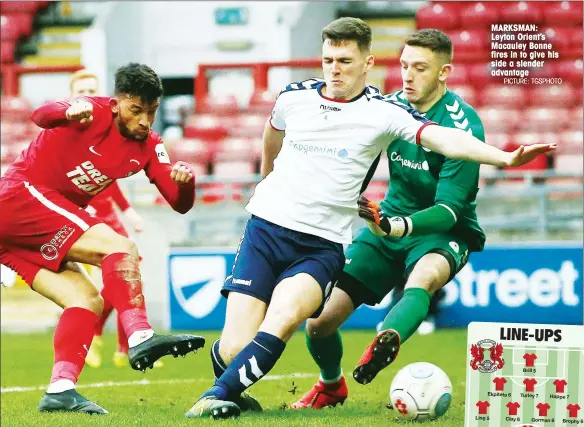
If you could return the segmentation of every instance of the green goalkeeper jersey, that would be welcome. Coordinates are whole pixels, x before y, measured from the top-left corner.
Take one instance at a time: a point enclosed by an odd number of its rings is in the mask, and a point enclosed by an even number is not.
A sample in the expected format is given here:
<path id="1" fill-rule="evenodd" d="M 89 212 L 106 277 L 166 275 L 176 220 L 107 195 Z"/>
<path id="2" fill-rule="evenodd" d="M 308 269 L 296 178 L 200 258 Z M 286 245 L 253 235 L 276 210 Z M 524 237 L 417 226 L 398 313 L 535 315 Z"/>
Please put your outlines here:
<path id="1" fill-rule="evenodd" d="M 390 216 L 408 216 L 438 204 L 448 206 L 457 219 L 451 232 L 467 241 L 470 251 L 479 251 L 483 249 L 485 241 L 485 235 L 478 223 L 476 212 L 476 196 L 478 191 L 479 171 L 480 163 L 449 159 L 424 147 L 415 145 L 397 138 L 390 146 L 387 151 L 389 162 L 390 184 L 385 197 L 381 204 L 382 209 Z M 482 123 L 474 109 L 453 92 L 448 89 L 443 96 L 424 116 L 442 126 L 461 129 L 468 132 L 484 142 L 485 138 Z M 387 96 L 393 100 L 410 106 L 402 91 Z"/>

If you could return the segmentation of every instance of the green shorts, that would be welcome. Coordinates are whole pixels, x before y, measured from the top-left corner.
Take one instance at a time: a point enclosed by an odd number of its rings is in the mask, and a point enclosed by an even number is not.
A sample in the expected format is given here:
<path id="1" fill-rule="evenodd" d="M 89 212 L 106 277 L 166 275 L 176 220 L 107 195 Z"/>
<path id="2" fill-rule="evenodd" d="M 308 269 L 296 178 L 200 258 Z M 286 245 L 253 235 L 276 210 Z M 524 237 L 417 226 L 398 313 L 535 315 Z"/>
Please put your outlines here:
<path id="1" fill-rule="evenodd" d="M 371 298 L 365 298 L 367 304 L 374 304 L 380 302 L 395 286 L 404 286 L 408 276 L 418 260 L 428 253 L 442 253 L 447 258 L 451 268 L 450 281 L 466 263 L 468 259 L 468 247 L 465 241 L 450 233 L 439 233 L 421 236 L 401 238 L 379 237 L 373 234 L 367 226 L 359 230 L 353 241 L 344 252 L 346 258 L 344 272 L 361 282 L 369 291 L 375 295 L 375 301 L 367 301 Z"/>

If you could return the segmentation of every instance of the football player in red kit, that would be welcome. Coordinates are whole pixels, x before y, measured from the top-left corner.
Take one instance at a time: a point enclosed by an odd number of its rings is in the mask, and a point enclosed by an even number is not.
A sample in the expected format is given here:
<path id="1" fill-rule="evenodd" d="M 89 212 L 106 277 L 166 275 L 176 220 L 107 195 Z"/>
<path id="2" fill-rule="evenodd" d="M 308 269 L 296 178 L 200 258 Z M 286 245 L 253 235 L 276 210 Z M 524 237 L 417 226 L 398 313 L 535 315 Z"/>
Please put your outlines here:
<path id="1" fill-rule="evenodd" d="M 126 218 L 132 225 L 135 232 L 143 232 L 143 220 L 131 206 L 118 184 L 114 183 L 94 197 L 86 209 L 89 213 L 98 218 L 115 231 L 125 237 L 129 237 L 127 230 L 115 210 L 115 204 L 120 209 Z M 104 304 L 100 318 L 97 324 L 95 334 L 85 360 L 86 365 L 95 368 L 100 367 L 102 362 L 101 351 L 103 344 L 102 335 L 104 326 L 113 310 L 113 306 L 108 301 L 104 300 Z M 97 96 L 99 92 L 99 81 L 97 75 L 83 69 L 72 74 L 70 80 L 70 94 L 72 99 L 81 96 Z M 118 345 L 113 357 L 114 365 L 120 367 L 128 366 L 128 340 L 118 315 L 117 322 L 117 329 Z M 162 366 L 162 360 L 154 362 L 155 367 Z M 94 267 L 101 274 L 100 268 Z"/>
<path id="2" fill-rule="evenodd" d="M 184 214 L 194 205 L 194 175 L 190 165 L 183 162 L 171 163 L 161 139 L 151 128 L 163 91 L 160 79 L 154 71 L 145 65 L 131 63 L 117 70 L 115 77 L 115 94 L 113 98 L 85 97 L 74 100 L 46 104 L 36 109 L 31 117 L 34 123 L 44 129 L 18 157 L 0 180 L 0 261 L 20 274 L 33 290 L 65 308 L 54 333 L 54 363 L 50 384 L 39 405 L 39 411 L 69 411 L 104 414 L 106 410 L 76 392 L 75 386 L 102 310 L 104 299 L 108 300 L 118 312 L 128 340 L 130 365 L 133 369 L 144 370 L 161 357 L 170 354 L 183 355 L 204 346 L 204 338 L 192 335 L 156 335 L 148 321 L 142 288 L 137 248 L 133 242 L 117 233 L 84 210 L 94 197 L 118 179 L 127 177 L 143 170 L 175 211 Z M 101 267 L 104 286 L 100 295 L 79 262 Z"/>

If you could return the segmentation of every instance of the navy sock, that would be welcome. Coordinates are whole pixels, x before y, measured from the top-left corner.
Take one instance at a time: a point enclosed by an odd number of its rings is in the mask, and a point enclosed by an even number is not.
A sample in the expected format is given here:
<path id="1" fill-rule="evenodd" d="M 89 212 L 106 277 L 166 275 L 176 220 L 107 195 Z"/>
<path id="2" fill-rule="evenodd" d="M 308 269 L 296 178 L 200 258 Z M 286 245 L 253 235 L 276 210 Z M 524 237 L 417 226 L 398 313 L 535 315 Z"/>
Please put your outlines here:
<path id="1" fill-rule="evenodd" d="M 210 351 L 213 368 L 214 374 L 214 379 L 217 380 L 224 373 L 226 369 L 226 365 L 221 356 L 219 352 L 219 345 L 220 341 L 218 338 L 213 344 Z"/>
<path id="2" fill-rule="evenodd" d="M 229 396 L 237 396 L 269 372 L 283 353 L 286 343 L 281 340 L 277 337 L 264 332 L 259 332 L 256 336 L 234 359 L 209 391 L 203 394 L 203 397 L 208 396 L 214 396 L 221 400 L 229 400 Z"/>

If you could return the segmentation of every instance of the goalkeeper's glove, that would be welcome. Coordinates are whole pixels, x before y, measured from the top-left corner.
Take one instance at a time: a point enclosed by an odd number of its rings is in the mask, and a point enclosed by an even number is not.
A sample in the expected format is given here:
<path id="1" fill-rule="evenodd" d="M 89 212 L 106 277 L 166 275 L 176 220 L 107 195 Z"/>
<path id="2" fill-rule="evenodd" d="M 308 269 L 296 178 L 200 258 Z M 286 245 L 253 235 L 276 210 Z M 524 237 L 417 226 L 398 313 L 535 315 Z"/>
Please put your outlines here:
<path id="1" fill-rule="evenodd" d="M 378 203 L 371 201 L 364 196 L 361 196 L 358 201 L 359 212 L 359 216 L 367 221 L 368 226 L 375 235 L 380 236 L 405 237 L 411 230 L 411 222 L 402 217 L 388 217 L 383 211 Z"/>

